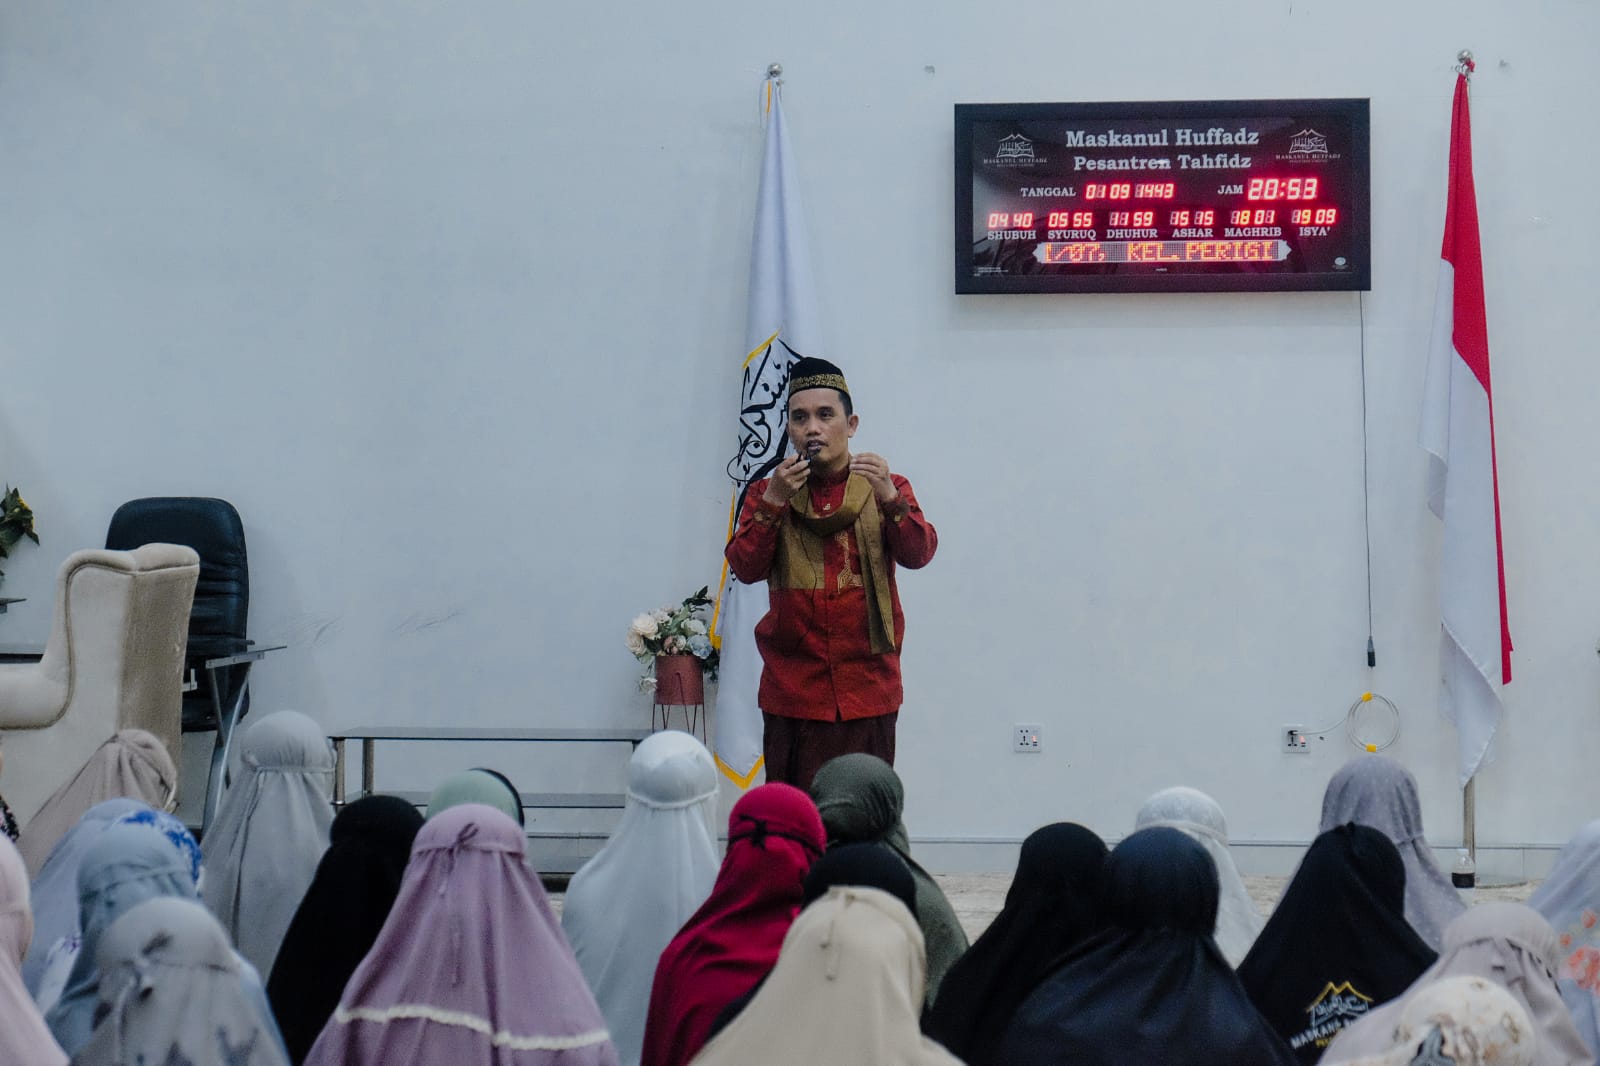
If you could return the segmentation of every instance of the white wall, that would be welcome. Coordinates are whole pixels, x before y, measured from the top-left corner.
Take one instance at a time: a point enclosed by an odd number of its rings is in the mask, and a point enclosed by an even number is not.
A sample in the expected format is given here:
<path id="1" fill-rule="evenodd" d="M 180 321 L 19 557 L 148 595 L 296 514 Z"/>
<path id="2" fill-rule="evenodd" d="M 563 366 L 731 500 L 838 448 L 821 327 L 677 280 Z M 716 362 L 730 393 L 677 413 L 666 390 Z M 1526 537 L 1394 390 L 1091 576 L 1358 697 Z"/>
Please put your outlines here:
<path id="1" fill-rule="evenodd" d="M 1598 496 L 1583 486 L 1597 444 L 1592 183 L 1598 160 L 1585 78 L 1600 25 L 1594 5 L 1329 2 L 955 5 L 415 3 L 170 3 L 11 5 L 0 20 L 0 477 L 25 488 L 45 542 L 8 560 L 5 592 L 34 600 L 0 619 L 0 641 L 43 640 L 52 572 L 70 550 L 99 543 L 116 504 L 146 494 L 222 494 L 237 503 L 249 528 L 257 638 L 291 645 L 258 673 L 258 706 L 299 706 L 332 727 L 363 721 L 634 725 L 649 713 L 620 638 L 631 615 L 717 579 L 737 385 L 762 71 L 780 59 L 834 357 L 849 373 L 863 423 L 858 440 L 911 478 L 942 539 L 933 566 L 900 582 L 910 620 L 900 758 L 916 837 L 1017 839 L 1042 821 L 1071 816 L 1116 837 L 1149 791 L 1183 781 L 1217 795 L 1241 840 L 1308 839 L 1326 778 L 1351 750 L 1339 733 L 1309 758 L 1277 753 L 1278 725 L 1331 723 L 1367 687 L 1392 696 L 1405 715 L 1398 754 L 1418 773 L 1435 842 L 1460 836 L 1452 735 L 1434 716 L 1438 527 L 1426 510 L 1416 424 L 1441 225 L 1452 61 L 1463 45 L 1478 51 L 1474 112 L 1516 669 L 1498 761 L 1480 777 L 1479 841 L 1557 843 L 1595 813 Z M 1375 283 L 1366 299 L 1373 587 L 1379 669 L 1366 671 L 1359 306 L 1355 295 L 956 297 L 951 290 L 951 105 L 959 101 L 1371 96 Z M 446 754 L 385 764 L 416 787 L 446 769 Z M 1044 723 L 1043 755 L 1008 752 L 1015 721 Z"/>

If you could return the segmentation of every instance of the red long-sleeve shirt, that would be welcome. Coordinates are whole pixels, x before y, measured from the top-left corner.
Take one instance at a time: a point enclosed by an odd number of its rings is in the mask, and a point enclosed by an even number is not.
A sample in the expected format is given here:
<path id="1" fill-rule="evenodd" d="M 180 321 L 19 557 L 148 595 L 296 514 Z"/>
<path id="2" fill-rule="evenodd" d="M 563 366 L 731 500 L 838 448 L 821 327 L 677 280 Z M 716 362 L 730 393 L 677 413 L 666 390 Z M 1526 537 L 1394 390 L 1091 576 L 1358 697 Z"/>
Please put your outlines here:
<path id="1" fill-rule="evenodd" d="M 893 613 L 894 651 L 873 653 L 869 633 L 866 583 L 854 529 L 849 527 L 823 540 L 823 576 L 818 589 L 769 588 L 769 609 L 753 633 L 764 662 L 757 700 L 764 713 L 826 722 L 880 716 L 898 711 L 903 699 L 898 649 L 903 646 L 904 620 L 895 580 L 896 565 L 918 570 L 934 557 L 938 535 L 919 507 L 909 482 L 897 473 L 891 476 L 900 496 L 890 504 L 868 503 L 879 508 Z M 761 480 L 750 486 L 735 534 L 724 552 L 734 574 L 747 585 L 766 580 L 773 566 L 781 522 L 794 521 L 788 506 L 768 505 L 762 497 L 769 482 Z M 828 479 L 814 477 L 807 485 L 815 515 L 835 512 L 843 505 L 849 470 Z"/>

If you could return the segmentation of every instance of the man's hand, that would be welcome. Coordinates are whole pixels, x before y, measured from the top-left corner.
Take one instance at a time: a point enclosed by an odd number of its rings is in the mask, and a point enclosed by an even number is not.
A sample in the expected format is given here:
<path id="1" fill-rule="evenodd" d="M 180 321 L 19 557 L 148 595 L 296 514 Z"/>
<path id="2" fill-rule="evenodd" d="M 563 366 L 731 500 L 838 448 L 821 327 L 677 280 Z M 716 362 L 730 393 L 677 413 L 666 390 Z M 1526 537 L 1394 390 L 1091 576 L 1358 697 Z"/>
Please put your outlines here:
<path id="1" fill-rule="evenodd" d="M 763 495 L 763 499 L 774 506 L 786 506 L 792 498 L 806 483 L 809 476 L 810 461 L 797 455 L 790 455 L 781 461 L 773 472 Z"/>
<path id="2" fill-rule="evenodd" d="M 898 489 L 893 482 L 887 461 L 877 454 L 871 453 L 862 453 L 851 457 L 849 467 L 851 474 L 859 474 L 870 483 L 879 502 L 885 504 L 892 502 L 898 495 Z"/>

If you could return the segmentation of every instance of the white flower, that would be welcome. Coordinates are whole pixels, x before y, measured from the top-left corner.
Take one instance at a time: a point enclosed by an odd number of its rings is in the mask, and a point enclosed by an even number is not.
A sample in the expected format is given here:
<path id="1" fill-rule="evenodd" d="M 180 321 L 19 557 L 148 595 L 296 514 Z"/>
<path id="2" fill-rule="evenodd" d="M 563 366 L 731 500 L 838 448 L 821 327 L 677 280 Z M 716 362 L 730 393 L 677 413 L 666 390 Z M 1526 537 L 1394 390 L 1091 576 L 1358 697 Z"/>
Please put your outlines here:
<path id="1" fill-rule="evenodd" d="M 686 621 L 683 626 L 684 632 L 690 636 L 705 635 L 707 631 L 705 623 L 698 619 L 691 618 Z"/>
<path id="2" fill-rule="evenodd" d="M 660 608 L 651 613 L 653 620 L 659 625 L 666 625 L 670 619 L 671 615 L 670 611 L 665 608 Z"/>
<path id="3" fill-rule="evenodd" d="M 630 632 L 642 638 L 652 638 L 657 635 L 660 622 L 653 614 L 648 613 L 637 616 L 631 623 Z"/>
<path id="4" fill-rule="evenodd" d="M 639 633 L 630 630 L 626 639 L 626 644 L 630 653 L 637 657 L 645 654 L 646 650 L 644 639 Z"/>

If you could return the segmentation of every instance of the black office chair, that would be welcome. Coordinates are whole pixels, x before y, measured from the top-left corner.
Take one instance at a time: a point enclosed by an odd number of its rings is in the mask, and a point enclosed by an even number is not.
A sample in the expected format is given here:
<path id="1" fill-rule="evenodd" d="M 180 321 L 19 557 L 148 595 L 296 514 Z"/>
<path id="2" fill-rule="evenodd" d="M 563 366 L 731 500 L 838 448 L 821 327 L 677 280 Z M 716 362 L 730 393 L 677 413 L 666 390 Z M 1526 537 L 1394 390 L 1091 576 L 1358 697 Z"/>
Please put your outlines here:
<path id="1" fill-rule="evenodd" d="M 200 573 L 190 620 L 185 675 L 189 679 L 183 701 L 182 731 L 216 731 L 207 786 L 201 833 L 212 821 L 225 779 L 225 767 L 234 729 L 249 707 L 249 673 L 252 663 L 262 657 L 247 637 L 249 574 L 243 525 L 237 510 L 224 499 L 193 497 L 152 497 L 129 501 L 115 511 L 107 533 L 106 548 L 126 551 L 147 543 L 171 543 L 191 547 L 200 555 Z"/>

